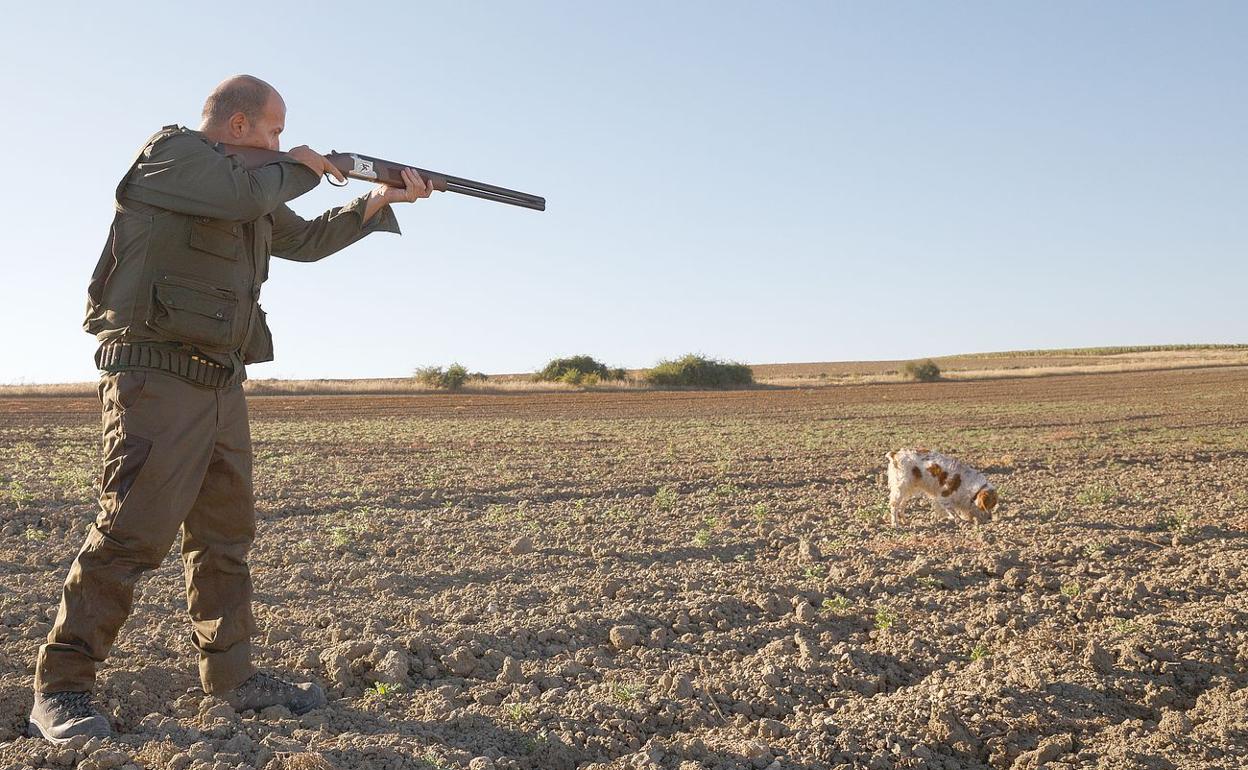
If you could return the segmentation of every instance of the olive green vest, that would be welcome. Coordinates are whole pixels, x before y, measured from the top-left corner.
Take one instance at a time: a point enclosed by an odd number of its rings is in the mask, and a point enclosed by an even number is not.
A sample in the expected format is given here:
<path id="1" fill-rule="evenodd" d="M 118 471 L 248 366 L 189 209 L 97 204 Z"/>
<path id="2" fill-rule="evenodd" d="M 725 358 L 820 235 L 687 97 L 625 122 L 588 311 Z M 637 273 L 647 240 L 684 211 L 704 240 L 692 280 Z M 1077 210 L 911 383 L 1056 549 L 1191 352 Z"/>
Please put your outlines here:
<path id="1" fill-rule="evenodd" d="M 168 125 L 146 142 L 115 191 L 115 214 L 109 236 L 90 282 L 84 329 L 102 341 L 183 343 L 220 361 L 260 362 L 272 360 L 272 339 L 257 299 L 268 272 L 273 217 L 267 212 L 252 220 L 236 221 L 188 214 L 143 202 L 143 191 L 130 183 L 140 161 L 153 156 L 152 149 L 176 136 L 196 153 L 199 162 L 203 163 L 202 147 L 186 143 L 188 135 L 212 146 L 200 133 Z M 312 188 L 320 180 L 310 173 L 280 183 L 280 200 L 288 200 Z M 197 196 L 230 199 L 232 189 L 206 190 L 194 187 L 202 180 L 191 174 L 184 182 Z M 203 184 L 225 187 L 216 176 L 203 175 Z M 181 173 L 175 159 L 170 161 L 169 173 Z M 166 173 L 159 168 L 143 173 Z M 222 155 L 221 163 L 233 162 Z"/>

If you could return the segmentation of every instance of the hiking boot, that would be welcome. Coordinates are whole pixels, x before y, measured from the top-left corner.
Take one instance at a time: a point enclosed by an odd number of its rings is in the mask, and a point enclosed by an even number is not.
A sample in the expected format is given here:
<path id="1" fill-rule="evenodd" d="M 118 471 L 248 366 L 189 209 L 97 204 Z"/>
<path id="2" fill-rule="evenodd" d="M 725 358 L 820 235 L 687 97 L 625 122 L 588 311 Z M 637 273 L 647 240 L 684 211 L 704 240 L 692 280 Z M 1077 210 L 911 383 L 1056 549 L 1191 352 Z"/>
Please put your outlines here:
<path id="1" fill-rule="evenodd" d="M 284 706 L 294 715 L 299 715 L 311 710 L 325 705 L 326 698 L 322 689 L 314 683 L 291 683 L 264 672 L 257 672 L 237 687 L 219 696 L 237 711 L 258 710 L 277 705 Z"/>
<path id="2" fill-rule="evenodd" d="M 36 691 L 32 710 L 28 723 L 29 734 L 33 737 L 40 737 L 57 744 L 67 743 L 76 736 L 99 737 L 112 737 L 113 733 L 108 719 L 90 703 L 91 692 L 66 691 L 51 693 L 43 693 Z"/>

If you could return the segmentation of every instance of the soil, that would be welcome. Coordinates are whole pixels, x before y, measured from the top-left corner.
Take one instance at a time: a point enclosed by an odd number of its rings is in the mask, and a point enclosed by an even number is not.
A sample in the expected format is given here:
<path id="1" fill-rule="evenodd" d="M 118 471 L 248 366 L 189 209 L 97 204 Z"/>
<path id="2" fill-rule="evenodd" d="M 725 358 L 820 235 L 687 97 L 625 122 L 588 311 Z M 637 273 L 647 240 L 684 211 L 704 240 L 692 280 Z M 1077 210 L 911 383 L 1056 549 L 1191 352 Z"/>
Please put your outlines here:
<path id="1" fill-rule="evenodd" d="M 62 581 L 95 511 L 92 488 L 99 469 L 99 405 L 85 398 L 0 399 L 0 769 L 462 768 L 512 770 L 758 768 L 1240 768 L 1248 751 L 1248 502 L 1248 368 L 1223 368 L 988 381 L 732 391 L 284 397 L 251 398 L 259 534 L 252 554 L 259 665 L 288 678 L 316 680 L 329 694 L 329 705 L 297 718 L 280 708 L 241 714 L 199 691 L 177 551 L 139 582 L 132 614 L 98 677 L 97 700 L 118 731 L 117 739 L 59 748 L 25 736 L 36 651 L 50 629 Z M 904 445 L 941 450 L 983 470 L 1001 490 L 996 519 L 981 526 L 950 522 L 914 500 L 898 530 L 888 527 L 883 454 Z"/>

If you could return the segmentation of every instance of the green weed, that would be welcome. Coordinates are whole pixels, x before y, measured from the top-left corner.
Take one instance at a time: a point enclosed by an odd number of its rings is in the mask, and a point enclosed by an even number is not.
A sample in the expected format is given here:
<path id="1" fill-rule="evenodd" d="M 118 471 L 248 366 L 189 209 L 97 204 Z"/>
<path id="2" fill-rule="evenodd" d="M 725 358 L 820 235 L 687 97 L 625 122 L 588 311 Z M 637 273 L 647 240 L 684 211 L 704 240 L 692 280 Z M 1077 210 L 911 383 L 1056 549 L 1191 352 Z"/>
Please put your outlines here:
<path id="1" fill-rule="evenodd" d="M 652 500 L 652 505 L 655 510 L 661 512 L 670 512 L 675 508 L 678 498 L 678 493 L 673 487 L 665 485 L 659 488 L 656 492 Z"/>
<path id="2" fill-rule="evenodd" d="M 874 622 L 875 628 L 882 631 L 891 628 L 895 623 L 897 619 L 897 614 L 889 608 L 882 607 L 877 607 L 874 618 Z"/>
<path id="3" fill-rule="evenodd" d="M 1083 489 L 1076 496 L 1076 501 L 1083 505 L 1101 505 L 1109 503 L 1118 497 L 1119 493 L 1118 489 L 1112 485 L 1101 483 L 1097 483 Z"/>

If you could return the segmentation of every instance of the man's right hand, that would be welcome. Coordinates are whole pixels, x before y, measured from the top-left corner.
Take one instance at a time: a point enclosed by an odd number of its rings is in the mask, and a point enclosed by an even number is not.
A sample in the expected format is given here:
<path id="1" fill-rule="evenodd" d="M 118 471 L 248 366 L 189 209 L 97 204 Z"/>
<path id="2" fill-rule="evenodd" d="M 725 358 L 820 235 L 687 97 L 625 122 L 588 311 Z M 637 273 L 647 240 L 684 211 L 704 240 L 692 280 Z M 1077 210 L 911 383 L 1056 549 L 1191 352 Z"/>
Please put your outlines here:
<path id="1" fill-rule="evenodd" d="M 327 173 L 333 176 L 340 182 L 346 182 L 346 177 L 322 155 L 314 151 L 305 145 L 301 145 L 286 151 L 287 154 L 299 161 L 316 173 L 318 177 Z"/>

